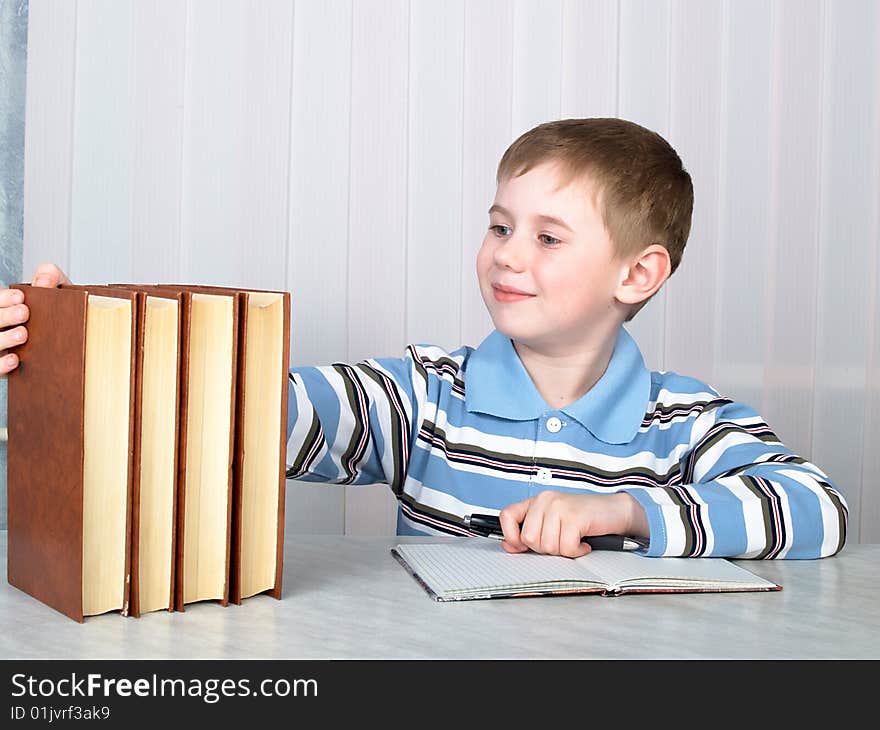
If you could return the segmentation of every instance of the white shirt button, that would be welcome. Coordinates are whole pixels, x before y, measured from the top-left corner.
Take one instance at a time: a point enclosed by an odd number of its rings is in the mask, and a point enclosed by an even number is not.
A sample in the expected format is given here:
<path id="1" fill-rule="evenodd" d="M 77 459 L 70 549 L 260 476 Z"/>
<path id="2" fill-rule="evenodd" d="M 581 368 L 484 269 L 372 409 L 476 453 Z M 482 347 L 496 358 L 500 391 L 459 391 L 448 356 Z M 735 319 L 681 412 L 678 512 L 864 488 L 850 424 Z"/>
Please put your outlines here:
<path id="1" fill-rule="evenodd" d="M 561 430 L 562 424 L 561 420 L 557 417 L 552 417 L 547 420 L 546 425 L 547 430 L 552 433 L 556 433 Z"/>
<path id="2" fill-rule="evenodd" d="M 538 471 L 536 476 L 537 480 L 543 482 L 547 482 L 551 481 L 553 476 L 551 469 L 542 468 L 538 470 Z"/>

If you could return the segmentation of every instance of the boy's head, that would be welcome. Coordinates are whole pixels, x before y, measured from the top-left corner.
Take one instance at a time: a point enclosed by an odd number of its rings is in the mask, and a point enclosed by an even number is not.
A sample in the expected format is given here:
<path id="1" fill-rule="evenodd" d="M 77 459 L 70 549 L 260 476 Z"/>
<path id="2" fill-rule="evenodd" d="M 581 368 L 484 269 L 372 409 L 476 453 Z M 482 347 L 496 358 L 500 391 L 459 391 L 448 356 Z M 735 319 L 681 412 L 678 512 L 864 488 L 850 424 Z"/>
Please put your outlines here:
<path id="1" fill-rule="evenodd" d="M 554 121 L 542 124 L 523 134 L 508 147 L 498 164 L 496 182 L 520 175 L 545 162 L 557 162 L 560 167 L 560 188 L 575 180 L 590 180 L 598 200 L 593 201 L 600 212 L 618 253 L 623 256 L 632 254 L 653 243 L 660 243 L 669 253 L 672 274 L 680 262 L 690 230 L 693 204 L 692 181 L 678 154 L 662 136 L 633 122 L 616 118 L 587 118 Z"/>
<path id="2" fill-rule="evenodd" d="M 660 135 L 621 119 L 569 119 L 540 125 L 518 138 L 505 152 L 498 166 L 496 197 L 489 211 L 489 227 L 476 260 L 480 289 L 496 328 L 521 345 L 555 355 L 583 353 L 612 343 L 618 329 L 655 294 L 678 265 L 689 233 L 693 198 L 691 180 L 676 153 Z"/>

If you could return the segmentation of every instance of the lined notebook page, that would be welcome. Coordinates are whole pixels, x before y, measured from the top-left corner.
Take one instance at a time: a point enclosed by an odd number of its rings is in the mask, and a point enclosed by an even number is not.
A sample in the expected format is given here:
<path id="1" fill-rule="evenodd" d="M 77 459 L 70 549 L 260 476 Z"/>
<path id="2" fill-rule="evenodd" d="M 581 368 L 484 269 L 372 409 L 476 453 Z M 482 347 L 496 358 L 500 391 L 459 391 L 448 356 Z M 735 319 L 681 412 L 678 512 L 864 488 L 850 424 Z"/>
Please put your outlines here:
<path id="1" fill-rule="evenodd" d="M 674 585 L 683 581 L 711 585 L 723 584 L 748 585 L 772 584 L 739 566 L 721 558 L 663 558 L 647 557 L 634 553 L 606 551 L 595 551 L 573 562 L 589 561 L 589 566 L 603 577 L 609 585 L 619 585 L 636 580 L 641 584 L 664 585 Z"/>
<path id="2" fill-rule="evenodd" d="M 506 554 L 496 540 L 467 539 L 453 543 L 417 543 L 397 545 L 395 549 L 421 579 L 437 594 L 483 589 L 487 590 L 544 584 L 592 583 L 596 585 L 614 586 L 634 581 L 651 586 L 675 587 L 685 581 L 692 584 L 769 587 L 774 584 L 724 559 L 716 558 L 652 558 L 629 552 L 597 551 L 576 559 L 532 553 Z"/>
<path id="3" fill-rule="evenodd" d="M 464 589 L 487 589 L 528 585 L 550 582 L 556 583 L 592 580 L 599 584 L 602 580 L 590 572 L 589 568 L 578 561 L 563 557 L 527 553 L 512 555 L 504 552 L 497 540 L 463 539 L 461 543 L 428 544 L 418 543 L 397 545 L 396 549 L 415 573 L 437 593 L 455 592 Z"/>

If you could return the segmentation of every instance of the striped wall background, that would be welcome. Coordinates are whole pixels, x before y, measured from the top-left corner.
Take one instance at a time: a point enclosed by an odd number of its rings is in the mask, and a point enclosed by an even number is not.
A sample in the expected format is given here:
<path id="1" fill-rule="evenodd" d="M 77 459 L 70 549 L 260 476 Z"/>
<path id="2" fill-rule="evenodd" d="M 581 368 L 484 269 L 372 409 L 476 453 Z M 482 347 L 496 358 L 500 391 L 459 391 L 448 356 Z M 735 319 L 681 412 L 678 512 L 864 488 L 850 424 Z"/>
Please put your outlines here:
<path id="1" fill-rule="evenodd" d="M 680 152 L 696 183 L 694 229 L 680 270 L 630 325 L 651 367 L 692 374 L 757 408 L 791 448 L 816 461 L 838 482 L 851 507 L 851 540 L 880 542 L 880 316 L 878 312 L 880 169 L 880 3 L 862 0 L 29 0 L 25 159 L 24 276 L 43 260 L 57 261 L 76 281 L 185 281 L 291 290 L 293 302 L 293 365 L 400 354 L 407 341 L 476 345 L 491 327 L 477 292 L 473 261 L 487 223 L 497 161 L 512 139 L 541 121 L 574 116 L 623 116 L 664 134 Z M 288 531 L 369 534 L 393 533 L 394 505 L 387 488 L 288 484 Z"/>

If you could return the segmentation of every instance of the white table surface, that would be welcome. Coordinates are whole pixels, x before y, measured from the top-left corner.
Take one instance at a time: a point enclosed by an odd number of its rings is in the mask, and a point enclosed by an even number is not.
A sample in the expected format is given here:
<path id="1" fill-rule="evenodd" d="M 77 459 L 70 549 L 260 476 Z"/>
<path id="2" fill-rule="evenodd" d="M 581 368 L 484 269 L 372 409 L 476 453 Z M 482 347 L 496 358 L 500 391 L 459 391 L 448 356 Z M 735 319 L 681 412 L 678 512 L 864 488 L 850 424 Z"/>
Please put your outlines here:
<path id="1" fill-rule="evenodd" d="M 877 659 L 880 653 L 880 545 L 850 545 L 835 557 L 812 561 L 739 561 L 740 565 L 783 586 L 782 591 L 767 593 L 633 595 L 609 598 L 592 595 L 520 598 L 436 603 L 389 553 L 397 542 L 437 540 L 429 538 L 290 536 L 286 543 L 283 599 L 256 596 L 225 608 L 214 602 L 188 604 L 184 613 L 153 612 L 136 619 L 113 613 L 88 618 L 80 625 L 3 581 L 0 587 L 0 658 L 153 659 L 215 658 L 290 659 L 701 659 Z M 0 532 L 0 554 L 6 563 L 6 531 Z"/>

